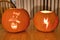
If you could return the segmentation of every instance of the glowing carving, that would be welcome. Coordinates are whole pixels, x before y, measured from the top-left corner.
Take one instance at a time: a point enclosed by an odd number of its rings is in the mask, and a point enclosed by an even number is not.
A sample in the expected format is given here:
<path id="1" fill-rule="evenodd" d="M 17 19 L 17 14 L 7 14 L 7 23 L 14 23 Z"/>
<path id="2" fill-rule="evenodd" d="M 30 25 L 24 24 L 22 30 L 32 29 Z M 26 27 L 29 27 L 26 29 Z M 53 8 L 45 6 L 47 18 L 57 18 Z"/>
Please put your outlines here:
<path id="1" fill-rule="evenodd" d="M 17 24 L 13 22 L 12 21 L 11 26 L 12 29 L 16 29 L 17 28 Z"/>
<path id="2" fill-rule="evenodd" d="M 46 20 L 44 17 L 44 24 L 46 24 L 46 30 L 48 27 L 48 17 Z"/>
<path id="3" fill-rule="evenodd" d="M 11 28 L 13 29 L 17 29 L 17 23 L 20 23 L 19 19 L 18 21 L 17 19 L 20 14 L 21 13 L 13 12 L 13 14 L 12 18 L 9 19 L 9 22 L 11 22 Z M 14 17 L 14 15 L 15 15 L 15 16 Z"/>

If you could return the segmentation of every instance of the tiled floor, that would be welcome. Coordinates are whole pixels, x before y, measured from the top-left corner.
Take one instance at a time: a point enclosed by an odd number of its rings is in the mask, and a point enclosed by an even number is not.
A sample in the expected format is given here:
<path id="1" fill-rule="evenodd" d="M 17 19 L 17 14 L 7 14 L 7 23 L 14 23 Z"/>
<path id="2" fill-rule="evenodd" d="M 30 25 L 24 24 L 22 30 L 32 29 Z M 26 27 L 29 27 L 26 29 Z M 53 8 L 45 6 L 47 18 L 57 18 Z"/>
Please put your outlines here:
<path id="1" fill-rule="evenodd" d="M 1 28 L 3 26 L 0 26 L 0 36 L 0 40 L 60 40 L 60 22 L 58 26 L 58 27 L 54 32 L 46 33 L 41 32 L 37 31 L 35 27 L 33 26 L 33 22 L 31 21 L 29 28 L 25 31 L 24 32 L 16 33 L 10 33 L 6 32 L 3 28 Z"/>

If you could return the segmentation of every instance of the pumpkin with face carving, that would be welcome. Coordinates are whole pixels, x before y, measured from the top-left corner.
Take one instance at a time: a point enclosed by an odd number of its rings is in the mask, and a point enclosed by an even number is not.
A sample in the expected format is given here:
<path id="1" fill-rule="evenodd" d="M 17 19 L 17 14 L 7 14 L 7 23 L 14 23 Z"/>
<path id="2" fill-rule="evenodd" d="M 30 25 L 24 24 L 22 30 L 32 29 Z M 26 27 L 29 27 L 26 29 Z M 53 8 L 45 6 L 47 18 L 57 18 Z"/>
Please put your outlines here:
<path id="1" fill-rule="evenodd" d="M 40 31 L 46 32 L 50 32 L 54 30 L 57 26 L 58 22 L 58 18 L 56 14 L 54 12 L 45 10 L 46 11 L 40 11 L 35 14 L 34 19 L 34 24 L 36 28 Z"/>
<path id="2" fill-rule="evenodd" d="M 30 20 L 29 15 L 27 11 L 23 9 L 19 9 L 14 8 L 6 10 L 2 16 L 2 24 L 4 29 L 10 32 L 18 32 L 26 30 L 27 26 L 28 27 Z"/>

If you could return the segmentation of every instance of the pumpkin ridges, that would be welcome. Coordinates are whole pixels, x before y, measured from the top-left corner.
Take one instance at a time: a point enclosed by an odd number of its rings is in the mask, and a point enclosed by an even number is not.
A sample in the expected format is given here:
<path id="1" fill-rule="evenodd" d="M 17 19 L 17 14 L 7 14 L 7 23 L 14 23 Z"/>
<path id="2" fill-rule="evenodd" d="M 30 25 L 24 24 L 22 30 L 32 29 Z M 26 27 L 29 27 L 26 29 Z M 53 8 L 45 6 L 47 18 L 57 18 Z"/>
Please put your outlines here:
<path id="1" fill-rule="evenodd" d="M 55 19 L 57 22 L 58 20 L 56 20 L 56 17 L 57 17 L 55 13 L 54 12 L 50 13 L 43 13 L 40 11 L 38 12 L 34 15 L 34 19 L 33 19 L 35 27 L 40 31 L 47 32 L 53 31 L 57 26 L 56 25 Z M 44 17 L 46 21 L 48 18 L 48 28 L 46 30 L 46 24 L 44 22 Z M 58 25 L 58 22 L 57 23 Z M 53 27 L 53 25 L 54 25 L 54 26 Z"/>
<path id="2" fill-rule="evenodd" d="M 2 16 L 2 24 L 3 24 L 3 28 L 6 30 L 10 32 L 19 32 L 20 31 L 26 30 L 27 27 L 28 27 L 30 20 L 28 12 L 25 10 L 24 9 L 9 9 L 4 12 L 3 16 Z M 17 29 L 11 29 L 10 24 L 11 24 L 11 22 L 15 22 L 16 23 L 15 26 L 17 24 L 18 25 L 18 28 Z M 21 21 L 21 23 L 16 23 L 16 21 L 12 21 L 10 22 L 10 21 L 7 20 L 11 20 L 12 18 L 13 20 L 18 20 Z M 15 14 L 14 12 L 16 12 Z M 17 14 L 16 13 L 17 13 Z M 19 15 L 19 16 L 18 15 Z M 14 18 L 14 19 L 13 19 Z M 21 27 L 20 27 L 21 26 Z"/>

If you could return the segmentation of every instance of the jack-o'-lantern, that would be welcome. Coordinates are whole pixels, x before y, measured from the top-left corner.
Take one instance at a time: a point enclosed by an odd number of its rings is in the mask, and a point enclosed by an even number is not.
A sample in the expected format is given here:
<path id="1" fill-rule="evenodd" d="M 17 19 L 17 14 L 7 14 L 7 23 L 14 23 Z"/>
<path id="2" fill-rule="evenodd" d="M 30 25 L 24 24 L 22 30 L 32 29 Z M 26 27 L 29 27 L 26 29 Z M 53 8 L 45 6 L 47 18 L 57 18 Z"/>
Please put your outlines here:
<path id="1" fill-rule="evenodd" d="M 12 8 L 7 10 L 3 13 L 2 18 L 2 24 L 4 29 L 10 32 L 18 32 L 26 30 L 26 29 L 28 26 L 30 22 L 30 20 L 28 12 L 24 9 L 23 9 Z"/>
<path id="2" fill-rule="evenodd" d="M 57 28 L 58 22 L 58 17 L 53 11 L 43 10 L 44 11 L 40 11 L 36 13 L 33 20 L 34 22 L 35 27 L 40 31 L 45 32 L 50 32 L 54 30 L 55 30 L 56 26 Z"/>

